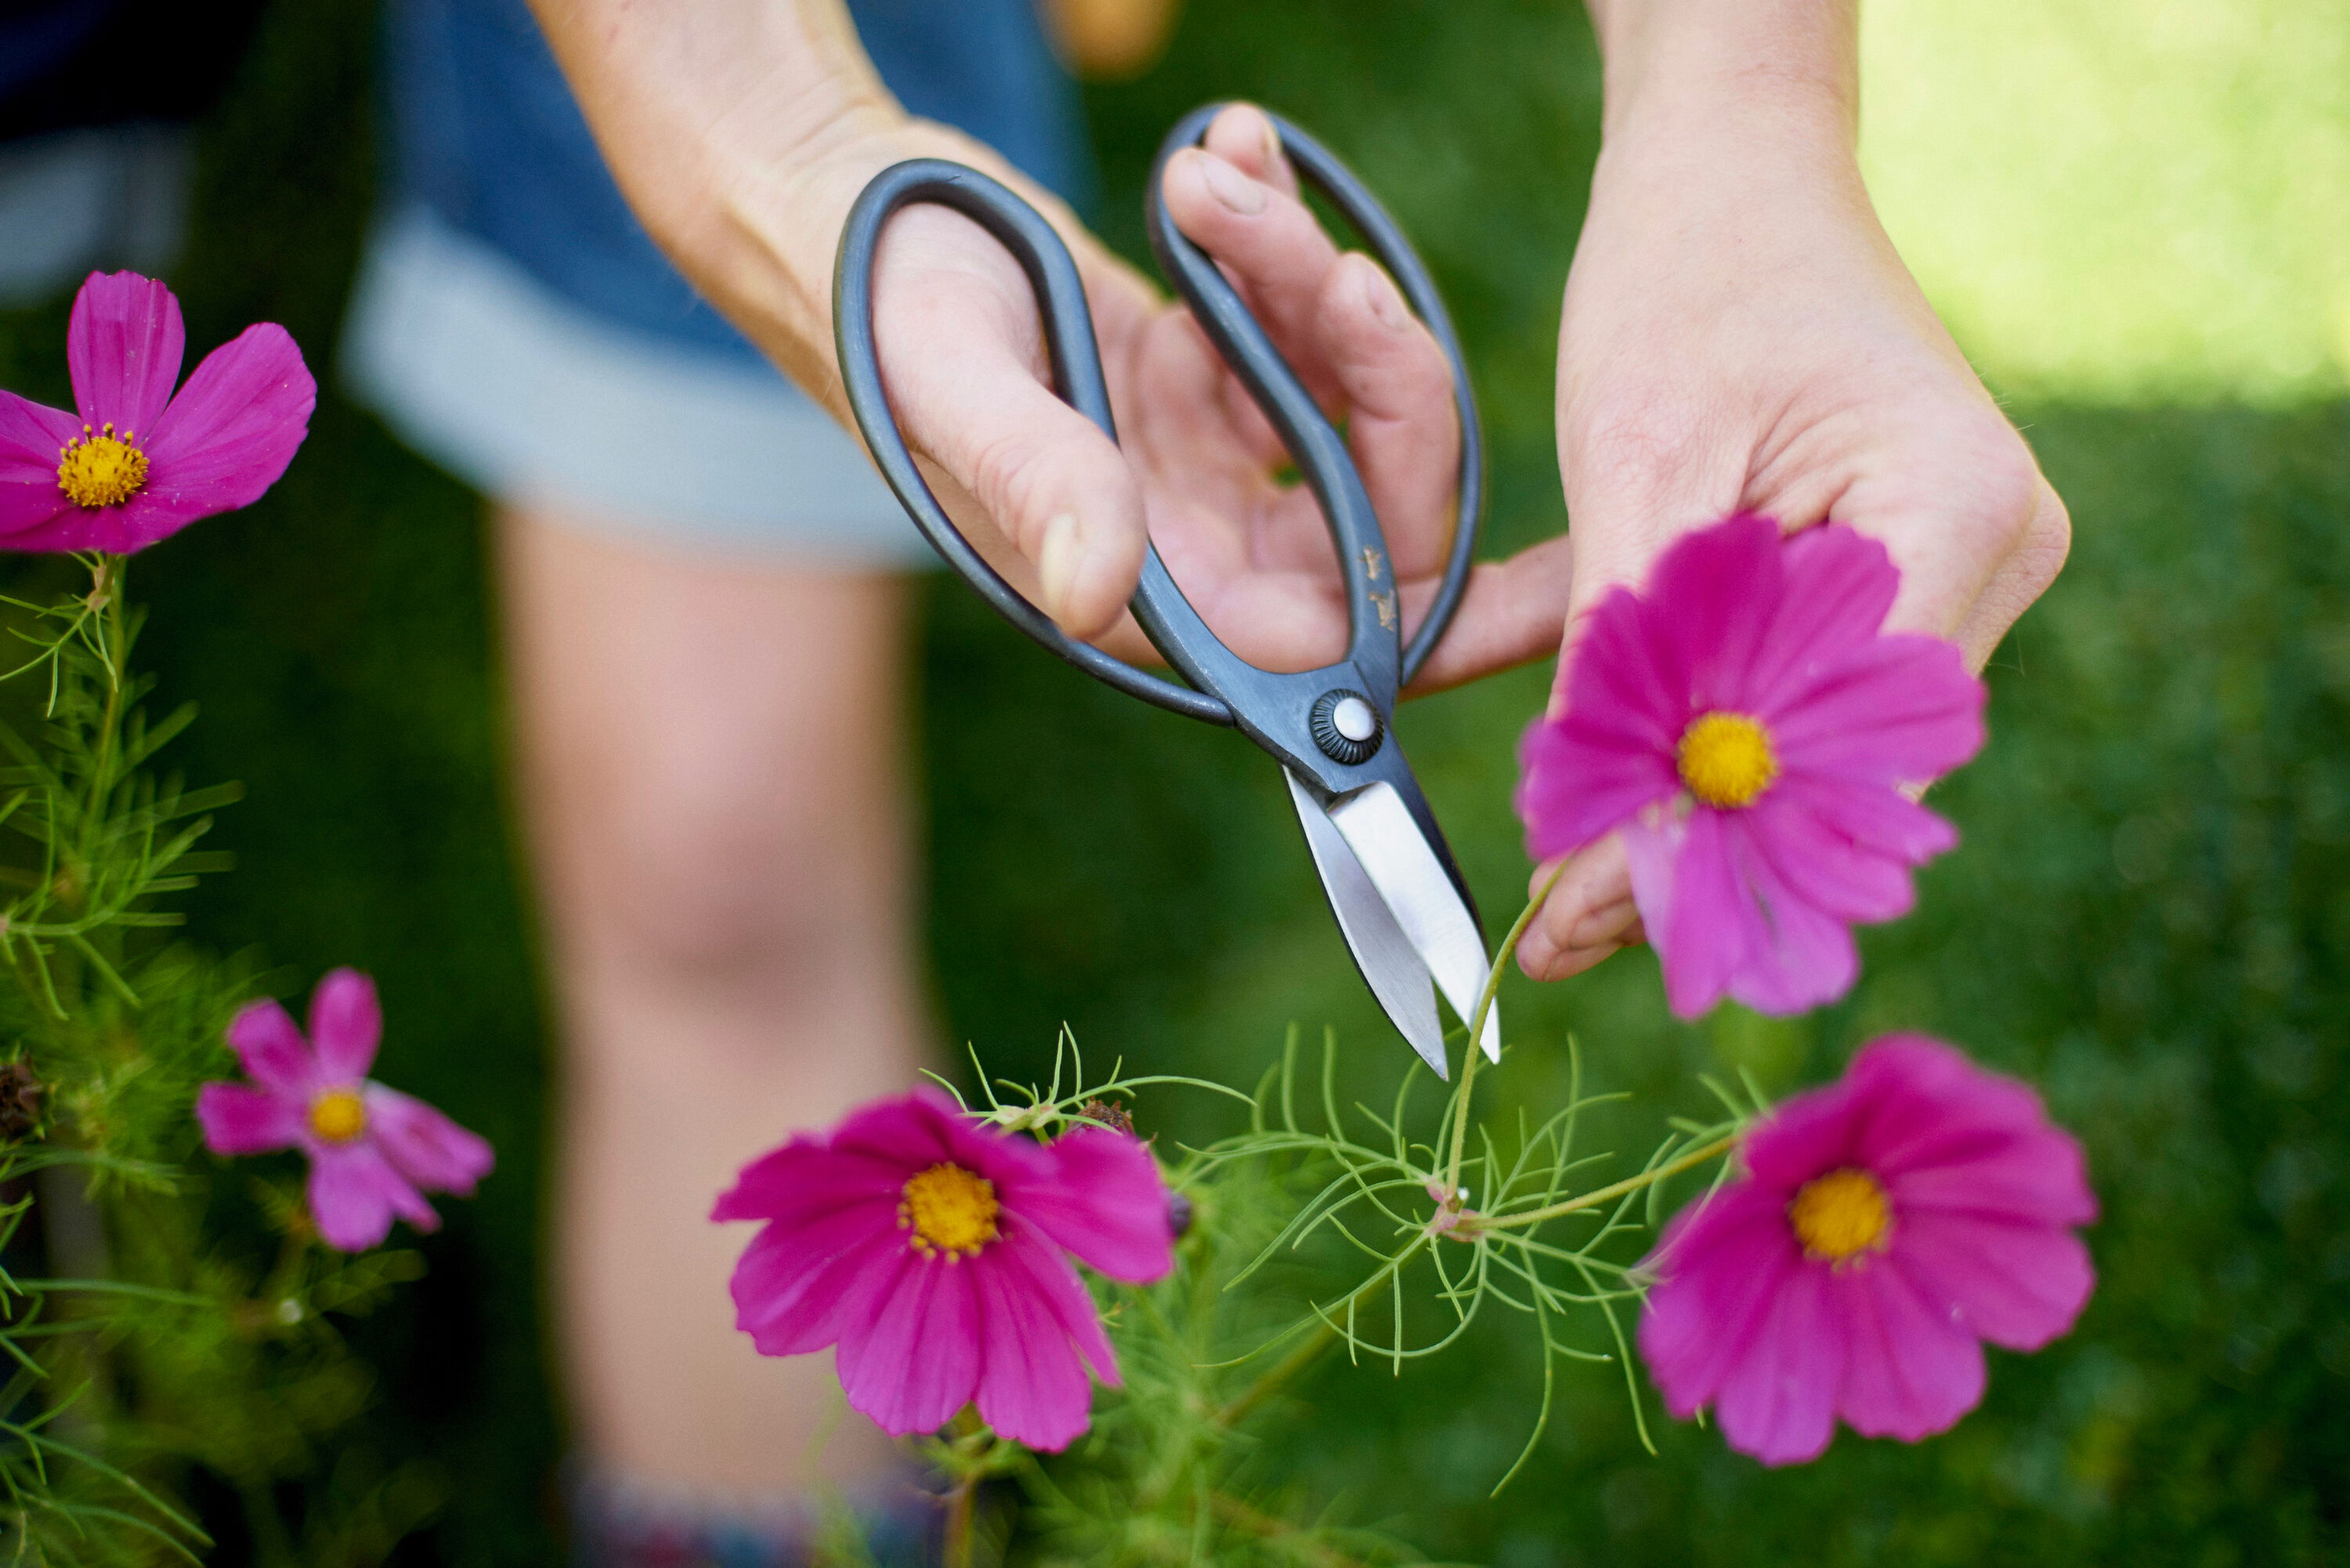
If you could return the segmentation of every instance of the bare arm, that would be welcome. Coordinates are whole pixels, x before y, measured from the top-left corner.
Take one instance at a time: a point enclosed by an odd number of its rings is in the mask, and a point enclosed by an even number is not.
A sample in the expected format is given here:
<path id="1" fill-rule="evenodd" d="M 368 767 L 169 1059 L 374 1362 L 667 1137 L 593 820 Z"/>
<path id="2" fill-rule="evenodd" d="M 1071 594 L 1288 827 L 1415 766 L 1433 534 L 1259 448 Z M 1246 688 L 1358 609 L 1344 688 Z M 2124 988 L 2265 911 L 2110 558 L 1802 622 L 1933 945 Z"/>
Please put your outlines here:
<path id="1" fill-rule="evenodd" d="M 1150 654 L 1124 609 L 1153 541 L 1200 611 L 1237 652 L 1276 669 L 1325 663 L 1345 646 L 1345 602 L 1308 494 L 1276 483 L 1268 428 L 1186 315 L 1089 236 L 1066 208 L 969 137 L 907 115 L 878 81 L 838 0 L 534 0 L 540 18 L 624 194 L 684 275 L 812 395 L 844 414 L 828 315 L 834 249 L 850 205 L 873 173 L 910 156 L 946 156 L 989 171 L 1044 210 L 1068 241 L 1085 280 L 1125 447 L 1116 445 L 1050 392 L 1035 305 L 1020 267 L 973 223 L 934 206 L 908 211 L 891 223 L 876 265 L 877 340 L 894 411 L 945 504 L 976 546 L 1068 630 L 1135 658 Z M 1457 461 L 1458 437 L 1442 356 L 1377 266 L 1338 252 L 1305 213 L 1263 117 L 1239 108 L 1170 168 L 1167 196 L 1179 224 L 1224 261 L 1290 358 L 1347 421 L 1410 605 L 1425 601 L 1454 525 L 1442 488 L 1425 482 Z M 1565 549 L 1549 547 L 1481 571 L 1430 686 L 1534 656 L 1555 642 L 1564 607 Z"/>
<path id="2" fill-rule="evenodd" d="M 1555 421 L 1575 554 L 1564 668 L 1583 619 L 1614 585 L 1637 582 L 1679 534 L 1739 510 L 1767 513 L 1790 530 L 1833 519 L 1883 540 L 1904 579 L 1888 624 L 1957 639 L 1978 670 L 2016 618 L 2053 580 L 2069 547 L 2067 515 L 2025 446 L 1942 327 L 1878 223 L 1858 169 L 1857 10 L 1853 0 L 1589 0 L 1606 65 L 1605 140 L 1564 305 Z M 1525 969 L 1541 979 L 1575 974 L 1640 935 L 1620 847 L 1609 840 L 1575 857 L 1519 950 Z"/>

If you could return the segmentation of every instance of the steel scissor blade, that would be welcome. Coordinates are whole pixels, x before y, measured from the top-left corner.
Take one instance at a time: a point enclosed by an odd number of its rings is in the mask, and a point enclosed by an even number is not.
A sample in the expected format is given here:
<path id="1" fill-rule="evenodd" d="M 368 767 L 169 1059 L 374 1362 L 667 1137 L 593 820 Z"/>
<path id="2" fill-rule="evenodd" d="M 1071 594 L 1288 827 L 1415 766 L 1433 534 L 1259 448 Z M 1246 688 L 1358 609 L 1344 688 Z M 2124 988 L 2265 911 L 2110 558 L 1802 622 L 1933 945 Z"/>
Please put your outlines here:
<path id="1" fill-rule="evenodd" d="M 1469 1024 L 1492 973 L 1477 923 L 1394 785 L 1382 781 L 1341 797 L 1327 813 L 1426 969 L 1464 1024 Z M 1490 1061 L 1500 1061 L 1498 1004 L 1488 1011 L 1479 1042 Z"/>
<path id="2" fill-rule="evenodd" d="M 1285 766 L 1284 774 L 1332 910 L 1366 982 L 1399 1032 L 1440 1079 L 1450 1075 L 1429 969 L 1331 818 Z"/>

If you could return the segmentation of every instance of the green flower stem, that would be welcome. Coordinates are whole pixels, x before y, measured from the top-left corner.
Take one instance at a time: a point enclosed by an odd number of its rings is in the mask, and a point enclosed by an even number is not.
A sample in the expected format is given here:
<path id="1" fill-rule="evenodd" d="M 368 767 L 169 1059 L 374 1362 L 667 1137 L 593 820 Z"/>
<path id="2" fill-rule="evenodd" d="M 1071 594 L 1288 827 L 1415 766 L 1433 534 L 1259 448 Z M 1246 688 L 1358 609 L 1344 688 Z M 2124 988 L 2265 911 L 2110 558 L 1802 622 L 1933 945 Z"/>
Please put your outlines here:
<path id="1" fill-rule="evenodd" d="M 1477 1045 L 1485 1019 L 1493 1006 L 1502 975 L 1523 934 L 1564 873 L 1567 861 L 1561 860 L 1518 916 L 1495 953 L 1485 985 L 1469 1023 L 1463 1075 L 1457 1096 L 1457 1106 L 1451 1147 L 1443 1185 L 1449 1194 L 1458 1194 L 1471 1093 L 1481 1054 Z"/>
<path id="2" fill-rule="evenodd" d="M 1609 1202 L 1730 1152 L 1739 1139 L 1735 1132 L 1687 1153 L 1658 1168 L 1566 1200 L 1527 1211 L 1495 1216 L 1464 1215 L 1453 1234 L 1463 1240 L 1496 1231 L 1538 1224 L 1552 1219 Z"/>
<path id="3" fill-rule="evenodd" d="M 1316 1361 L 1336 1340 L 1336 1331 L 1326 1320 L 1318 1322 L 1314 1329 L 1288 1355 L 1260 1376 L 1218 1412 L 1214 1421 L 1220 1428 L 1230 1430 L 1289 1380 Z"/>

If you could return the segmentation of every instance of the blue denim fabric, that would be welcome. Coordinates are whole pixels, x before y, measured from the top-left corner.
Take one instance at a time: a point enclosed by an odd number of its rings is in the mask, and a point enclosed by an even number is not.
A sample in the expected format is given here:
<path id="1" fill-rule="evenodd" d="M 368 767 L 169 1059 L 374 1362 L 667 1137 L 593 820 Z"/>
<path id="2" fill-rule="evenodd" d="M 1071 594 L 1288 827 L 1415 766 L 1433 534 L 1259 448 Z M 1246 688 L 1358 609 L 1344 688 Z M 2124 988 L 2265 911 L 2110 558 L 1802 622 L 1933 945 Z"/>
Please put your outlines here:
<path id="1" fill-rule="evenodd" d="M 555 293 L 612 321 L 743 362 L 763 362 L 755 350 L 699 297 L 652 244 L 620 196 L 525 0 L 391 0 L 388 16 L 393 206 L 421 202 L 447 223 L 504 252 Z M 955 125 L 996 148 L 1024 171 L 1080 205 L 1090 195 L 1093 172 L 1075 87 L 1052 57 L 1032 0 L 849 0 L 849 11 L 881 78 L 911 112 Z"/>

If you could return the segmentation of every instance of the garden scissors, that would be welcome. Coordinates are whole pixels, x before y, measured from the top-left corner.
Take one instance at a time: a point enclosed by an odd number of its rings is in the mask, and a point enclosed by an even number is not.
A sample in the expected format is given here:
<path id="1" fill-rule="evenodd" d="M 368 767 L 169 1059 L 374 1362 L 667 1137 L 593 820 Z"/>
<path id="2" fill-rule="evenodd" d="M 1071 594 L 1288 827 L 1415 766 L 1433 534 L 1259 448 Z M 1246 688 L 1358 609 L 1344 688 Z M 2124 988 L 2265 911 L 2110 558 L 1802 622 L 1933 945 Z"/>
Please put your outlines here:
<path id="1" fill-rule="evenodd" d="M 1221 104 L 1188 115 L 1162 143 L 1150 180 L 1149 234 L 1163 271 L 1274 428 L 1318 504 L 1344 569 L 1350 644 L 1341 661 L 1309 672 L 1274 673 L 1246 663 L 1212 634 L 1150 547 L 1129 607 L 1141 629 L 1189 687 L 1154 676 L 1068 637 L 984 561 L 955 527 L 919 472 L 886 400 L 875 348 L 871 278 L 885 222 L 910 202 L 941 203 L 978 222 L 1021 262 L 1037 297 L 1056 394 L 1117 440 L 1099 352 L 1076 266 L 1058 235 L 1035 210 L 996 181 L 954 161 L 905 161 L 878 174 L 855 202 L 842 237 L 835 278 L 834 323 L 847 404 L 881 472 L 917 525 L 951 566 L 1001 613 L 1053 652 L 1114 687 L 1166 710 L 1241 730 L 1279 762 L 1334 915 L 1367 983 L 1401 1034 L 1440 1078 L 1450 1075 L 1433 994 L 1440 990 L 1463 1023 L 1471 1017 L 1491 975 L 1476 906 L 1390 728 L 1398 692 L 1419 670 L 1460 607 L 1484 500 L 1481 427 L 1460 346 L 1431 279 L 1397 225 L 1358 180 L 1310 136 L 1271 116 L 1292 165 L 1351 223 L 1397 282 L 1449 359 L 1462 440 L 1456 532 L 1442 581 L 1423 624 L 1405 644 L 1398 590 L 1380 525 L 1345 442 L 1211 258 L 1177 229 L 1163 201 L 1163 171 L 1173 153 L 1200 142 Z M 1499 1061 L 1498 1010 L 1488 1011 L 1479 1044 Z"/>

